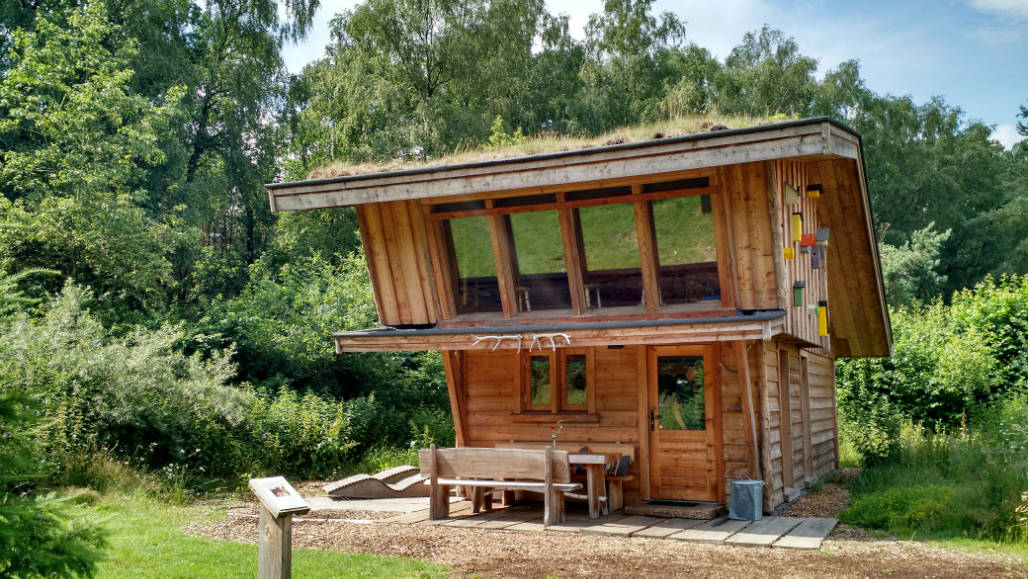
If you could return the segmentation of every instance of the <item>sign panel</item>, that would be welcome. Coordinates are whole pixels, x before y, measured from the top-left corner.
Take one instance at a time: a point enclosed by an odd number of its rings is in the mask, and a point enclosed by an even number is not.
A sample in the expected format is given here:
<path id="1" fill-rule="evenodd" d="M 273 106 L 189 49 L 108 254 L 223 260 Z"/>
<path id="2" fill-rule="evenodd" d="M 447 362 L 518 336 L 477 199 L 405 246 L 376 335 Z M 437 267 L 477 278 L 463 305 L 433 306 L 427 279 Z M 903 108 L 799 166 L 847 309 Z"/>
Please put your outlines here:
<path id="1" fill-rule="evenodd" d="M 249 486 L 256 495 L 264 507 L 276 518 L 286 514 L 305 513 L 309 511 L 310 507 L 300 495 L 283 476 L 250 479 Z"/>

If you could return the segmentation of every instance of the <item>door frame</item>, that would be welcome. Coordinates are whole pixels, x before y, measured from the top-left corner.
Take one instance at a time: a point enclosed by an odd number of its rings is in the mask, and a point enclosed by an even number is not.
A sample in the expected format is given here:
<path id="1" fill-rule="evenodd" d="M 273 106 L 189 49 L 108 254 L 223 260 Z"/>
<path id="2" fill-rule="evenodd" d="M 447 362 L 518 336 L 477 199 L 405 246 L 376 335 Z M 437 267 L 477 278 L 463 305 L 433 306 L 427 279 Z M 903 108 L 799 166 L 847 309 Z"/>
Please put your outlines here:
<path id="1" fill-rule="evenodd" d="M 647 422 L 645 426 L 649 463 L 645 467 L 649 484 L 646 494 L 649 498 L 664 498 L 656 496 L 659 486 L 659 442 L 657 438 L 657 429 L 649 422 L 657 409 L 657 370 L 656 366 L 657 358 L 661 356 L 702 356 L 704 361 L 704 383 L 706 415 L 706 444 L 708 465 L 712 463 L 715 471 L 714 482 L 715 488 L 713 494 L 717 503 L 724 503 L 724 479 L 722 442 L 723 438 L 721 400 L 722 396 L 720 344 L 703 344 L 647 346 L 645 356 L 646 369 L 645 386 L 645 415 Z"/>

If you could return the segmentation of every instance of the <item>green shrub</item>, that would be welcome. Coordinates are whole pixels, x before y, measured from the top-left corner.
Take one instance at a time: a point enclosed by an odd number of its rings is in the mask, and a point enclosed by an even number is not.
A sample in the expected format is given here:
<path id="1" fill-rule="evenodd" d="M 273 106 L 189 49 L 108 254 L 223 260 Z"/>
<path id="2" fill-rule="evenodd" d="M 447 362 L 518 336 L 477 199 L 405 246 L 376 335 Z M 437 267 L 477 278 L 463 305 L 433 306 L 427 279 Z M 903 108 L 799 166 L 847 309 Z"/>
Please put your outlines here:
<path id="1" fill-rule="evenodd" d="M 45 464 L 65 484 L 105 487 L 118 485 L 126 478 L 118 463 L 156 473 L 177 487 L 198 488 L 212 484 L 236 486 L 245 474 L 273 472 L 297 476 L 331 476 L 353 460 L 357 445 L 350 419 L 358 414 L 352 405 L 309 394 L 301 395 L 285 387 L 273 392 L 229 384 L 236 371 L 229 352 L 185 355 L 178 348 L 185 337 L 181 327 L 166 327 L 151 331 L 136 329 L 121 337 L 112 335 L 84 307 L 89 294 L 70 284 L 40 319 L 22 318 L 3 324 L 0 345 L 0 384 L 7 388 L 20 387 L 47 401 L 41 411 L 53 418 L 39 436 Z M 374 422 L 366 425 L 365 439 L 372 441 Z M 401 417 L 401 429 L 406 432 L 407 424 Z"/>
<path id="2" fill-rule="evenodd" d="M 1022 503 L 1022 495 L 1028 487 L 1028 449 L 1021 447 L 986 422 L 971 424 L 966 435 L 940 435 L 909 425 L 904 428 L 895 452 L 889 459 L 868 466 L 846 483 L 854 495 L 852 505 L 840 516 L 845 522 L 888 531 L 902 536 L 935 537 L 941 538 L 964 537 L 1025 541 L 1024 522 L 1017 510 Z M 1020 403 L 1003 402 L 988 414 L 1004 416 L 1017 414 Z M 1020 414 L 1021 423 L 1028 421 L 1028 414 Z"/>
<path id="3" fill-rule="evenodd" d="M 847 523 L 869 528 L 887 530 L 917 530 L 933 526 L 938 522 L 951 506 L 952 492 L 950 488 L 936 485 L 920 485 L 912 487 L 889 488 L 857 498 L 841 515 L 842 520 Z"/>
<path id="4" fill-rule="evenodd" d="M 67 503 L 51 494 L 41 494 L 37 485 L 49 471 L 46 461 L 40 460 L 39 440 L 36 435 L 40 424 L 37 402 L 10 384 L 0 384 L 0 464 L 4 464 L 0 479 L 0 576 L 7 577 L 93 575 L 106 543 L 105 531 L 96 523 L 71 516 Z"/>

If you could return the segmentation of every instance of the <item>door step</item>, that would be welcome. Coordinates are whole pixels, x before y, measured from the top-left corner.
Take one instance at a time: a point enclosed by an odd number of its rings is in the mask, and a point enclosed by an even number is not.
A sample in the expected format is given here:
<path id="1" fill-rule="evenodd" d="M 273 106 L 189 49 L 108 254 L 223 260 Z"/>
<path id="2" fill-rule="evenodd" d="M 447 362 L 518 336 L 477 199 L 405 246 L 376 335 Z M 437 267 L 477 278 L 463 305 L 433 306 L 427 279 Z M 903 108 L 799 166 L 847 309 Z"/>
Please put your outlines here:
<path id="1" fill-rule="evenodd" d="M 714 519 L 726 513 L 722 505 L 704 502 L 655 500 L 641 501 L 625 506 L 623 511 L 627 515 L 636 515 L 671 518 L 702 519 Z"/>

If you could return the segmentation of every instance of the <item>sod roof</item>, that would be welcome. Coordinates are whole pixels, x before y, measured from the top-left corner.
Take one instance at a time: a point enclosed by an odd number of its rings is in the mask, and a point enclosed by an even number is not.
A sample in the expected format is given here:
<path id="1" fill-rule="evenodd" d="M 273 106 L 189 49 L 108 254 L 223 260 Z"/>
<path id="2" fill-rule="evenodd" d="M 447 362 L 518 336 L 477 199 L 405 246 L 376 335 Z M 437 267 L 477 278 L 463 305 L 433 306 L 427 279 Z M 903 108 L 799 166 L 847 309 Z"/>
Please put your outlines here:
<path id="1" fill-rule="evenodd" d="M 598 147 L 684 136 L 717 131 L 753 127 L 791 119 L 782 116 L 770 117 L 758 117 L 715 115 L 685 117 L 620 128 L 601 135 L 589 137 L 549 134 L 531 136 L 516 144 L 496 147 L 484 146 L 427 159 L 419 158 L 392 159 L 379 162 L 352 163 L 344 161 L 333 161 L 314 168 L 308 175 L 308 179 L 322 179 L 370 174 L 420 168 L 449 166 L 588 149 Z"/>

